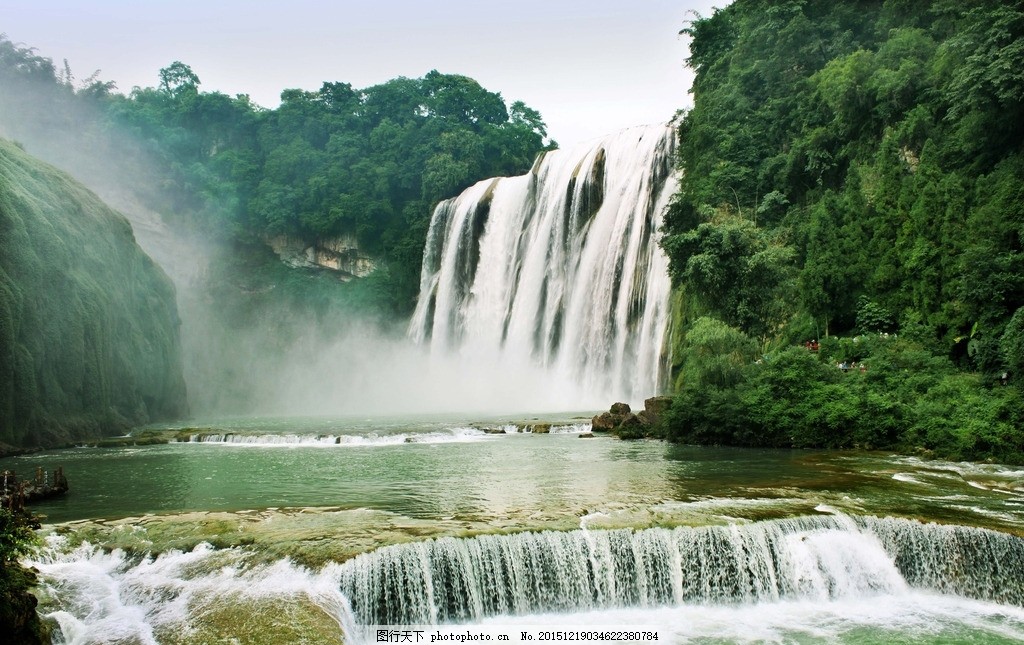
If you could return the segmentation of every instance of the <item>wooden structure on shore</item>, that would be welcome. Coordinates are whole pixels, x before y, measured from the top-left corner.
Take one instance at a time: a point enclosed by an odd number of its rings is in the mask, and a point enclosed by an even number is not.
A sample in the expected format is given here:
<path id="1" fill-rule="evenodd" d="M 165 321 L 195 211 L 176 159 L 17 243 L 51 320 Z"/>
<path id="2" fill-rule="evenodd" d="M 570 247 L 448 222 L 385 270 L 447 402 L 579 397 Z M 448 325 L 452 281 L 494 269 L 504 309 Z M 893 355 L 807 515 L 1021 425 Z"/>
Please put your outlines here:
<path id="1" fill-rule="evenodd" d="M 27 480 L 18 478 L 14 471 L 5 471 L 0 474 L 0 507 L 13 511 L 23 509 L 25 505 L 38 500 L 60 496 L 66 494 L 68 490 L 68 482 L 61 466 L 49 473 L 38 466 L 34 478 Z"/>

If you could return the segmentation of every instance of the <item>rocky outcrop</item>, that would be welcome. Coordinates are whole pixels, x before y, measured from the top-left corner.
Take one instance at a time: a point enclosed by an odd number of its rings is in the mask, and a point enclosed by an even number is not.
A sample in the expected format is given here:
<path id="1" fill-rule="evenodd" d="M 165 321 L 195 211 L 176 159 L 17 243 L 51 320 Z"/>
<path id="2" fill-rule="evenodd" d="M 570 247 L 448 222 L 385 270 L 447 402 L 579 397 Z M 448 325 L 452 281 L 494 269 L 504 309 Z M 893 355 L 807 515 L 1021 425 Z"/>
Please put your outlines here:
<path id="1" fill-rule="evenodd" d="M 36 596 L 29 590 L 39 582 L 35 571 L 24 567 L 14 561 L 9 562 L 0 562 L 0 633 L 5 633 L 4 642 L 22 645 L 40 645 L 52 643 L 50 629 L 42 621 L 36 610 L 38 603 Z"/>
<path id="2" fill-rule="evenodd" d="M 363 251 L 354 236 L 342 236 L 320 240 L 312 244 L 298 238 L 283 235 L 267 238 L 267 243 L 284 264 L 294 268 L 319 268 L 337 272 L 343 281 L 348 281 L 369 276 L 378 266 L 377 260 Z"/>
<path id="3" fill-rule="evenodd" d="M 660 423 L 665 413 L 671 405 L 671 397 L 659 396 L 646 399 L 644 410 L 634 414 L 628 404 L 619 402 L 613 404 L 608 412 L 604 412 L 592 418 L 592 431 L 597 432 L 607 432 L 624 439 L 631 439 L 660 436 Z"/>
<path id="4" fill-rule="evenodd" d="M 592 430 L 596 432 L 613 432 L 620 426 L 631 413 L 631 409 L 629 405 L 625 403 L 618 402 L 613 404 L 608 412 L 604 412 L 593 417 L 592 422 Z"/>
<path id="5" fill-rule="evenodd" d="M 17 559 L 29 551 L 33 532 L 40 528 L 39 518 L 26 511 L 24 507 L 10 503 L 12 499 L 6 498 L 0 511 L 0 542 L 3 546 L 3 553 L 0 559 L 0 634 L 4 635 L 3 642 L 24 645 L 37 645 L 52 643 L 49 626 L 43 623 L 37 612 L 38 599 L 30 590 L 38 583 L 37 570 L 23 567 Z"/>
<path id="6" fill-rule="evenodd" d="M 645 399 L 645 409 L 637 414 L 643 425 L 650 427 L 658 426 L 665 414 L 671 406 L 672 402 L 672 398 L 667 396 L 657 396 Z"/>

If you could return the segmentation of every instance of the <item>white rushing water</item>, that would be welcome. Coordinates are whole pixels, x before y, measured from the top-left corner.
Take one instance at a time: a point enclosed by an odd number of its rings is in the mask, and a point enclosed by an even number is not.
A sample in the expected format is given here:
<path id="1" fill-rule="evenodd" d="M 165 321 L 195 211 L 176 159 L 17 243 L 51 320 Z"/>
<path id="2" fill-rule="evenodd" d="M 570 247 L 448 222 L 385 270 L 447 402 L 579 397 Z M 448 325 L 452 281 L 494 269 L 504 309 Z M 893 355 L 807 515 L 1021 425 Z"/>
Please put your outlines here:
<path id="1" fill-rule="evenodd" d="M 245 433 L 197 433 L 190 436 L 188 443 L 219 444 L 234 446 L 289 447 L 367 447 L 390 446 L 409 443 L 436 444 L 447 443 L 457 443 L 481 440 L 489 436 L 482 429 L 469 427 L 456 427 L 448 429 L 431 432 L 407 432 L 378 434 L 374 433 L 358 434 L 288 434 L 266 433 L 255 434 Z"/>
<path id="2" fill-rule="evenodd" d="M 348 597 L 358 624 L 429 624 L 476 621 L 489 617 L 551 612 L 587 612 L 606 608 L 677 606 L 689 604 L 750 604 L 795 600 L 823 602 L 907 593 L 911 587 L 1024 605 L 1024 540 L 984 529 L 922 524 L 907 520 L 847 517 L 843 515 L 804 517 L 739 525 L 694 528 L 526 533 L 509 536 L 483 536 L 470 540 L 447 538 L 383 548 L 351 560 L 342 567 L 341 588 Z"/>
<path id="3" fill-rule="evenodd" d="M 130 642 L 188 642 L 210 632 L 209 618 L 231 605 L 251 609 L 278 601 L 307 604 L 349 642 L 373 642 L 372 625 L 468 625 L 505 630 L 531 625 L 565 629 L 593 629 L 597 626 L 657 629 L 666 643 L 683 643 L 710 637 L 725 642 L 843 642 L 850 633 L 856 642 L 929 642 L 933 637 L 946 642 L 1011 642 L 1024 636 L 1024 539 L 987 530 L 925 524 L 916 521 L 835 515 L 793 518 L 743 525 L 634 530 L 584 530 L 438 539 L 386 547 L 313 571 L 282 560 L 265 564 L 241 549 L 215 550 L 203 544 L 189 552 L 169 551 L 157 557 L 134 557 L 85 545 L 69 550 L 54 537 L 48 550 L 31 563 L 41 571 L 48 595 L 64 601 L 53 614 L 67 643 Z M 276 618 L 270 613 L 253 630 L 271 629 Z M 283 620 L 294 620 L 294 614 L 280 609 Z M 864 640 L 865 628 L 875 637 Z"/>
<path id="4" fill-rule="evenodd" d="M 410 335 L 440 358 L 456 354 L 473 363 L 491 365 L 505 375 L 518 373 L 524 382 L 544 381 L 550 394 L 568 408 L 605 407 L 610 399 L 637 402 L 660 391 L 666 371 L 666 343 L 670 287 L 666 257 L 656 242 L 664 211 L 677 186 L 674 164 L 675 132 L 669 124 L 629 129 L 589 144 L 542 155 L 527 175 L 481 181 L 456 198 L 441 203 L 433 214 L 425 250 L 418 304 L 410 325 Z"/>

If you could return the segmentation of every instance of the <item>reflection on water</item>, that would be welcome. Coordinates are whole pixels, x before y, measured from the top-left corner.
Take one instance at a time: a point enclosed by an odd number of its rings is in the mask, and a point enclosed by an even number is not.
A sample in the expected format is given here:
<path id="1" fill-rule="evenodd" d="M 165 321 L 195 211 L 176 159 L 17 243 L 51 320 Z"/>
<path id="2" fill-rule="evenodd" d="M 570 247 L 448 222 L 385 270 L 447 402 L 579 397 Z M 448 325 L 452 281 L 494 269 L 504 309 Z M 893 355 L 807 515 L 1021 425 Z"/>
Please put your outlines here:
<path id="1" fill-rule="evenodd" d="M 672 445 L 658 441 L 623 442 L 606 436 L 581 439 L 579 420 L 568 421 L 548 434 L 487 434 L 483 428 L 516 428 L 504 421 L 277 419 L 239 419 L 191 428 L 185 434 L 214 440 L 128 448 L 81 448 L 0 460 L 0 468 L 26 472 L 63 466 L 71 484 L 69 496 L 36 506 L 52 523 L 94 518 L 53 528 L 51 553 L 37 561 L 51 597 L 41 606 L 59 620 L 67 642 L 109 642 L 111 633 L 155 634 L 157 642 L 316 642 L 341 630 L 338 563 L 381 546 L 435 538 L 546 529 L 599 529 L 744 524 L 761 520 L 830 514 L 895 516 L 987 527 L 1024 535 L 1024 469 L 1001 466 L 931 462 L 879 453 L 731 449 Z M 1024 635 L 1024 616 L 1019 608 L 913 591 L 889 598 L 863 594 L 840 600 L 642 607 L 591 614 L 535 614 L 515 617 L 516 624 L 589 627 L 596 625 L 659 625 L 667 642 L 688 642 L 694 634 L 702 642 L 1012 642 Z"/>
<path id="2" fill-rule="evenodd" d="M 427 520 L 465 519 L 479 522 L 516 520 L 534 526 L 600 513 L 614 524 L 693 524 L 762 519 L 814 512 L 821 504 L 851 514 L 891 515 L 1024 531 L 1024 470 L 1004 466 L 933 462 L 878 453 L 742 449 L 672 445 L 658 441 L 623 442 L 607 437 L 580 439 L 576 431 L 553 434 L 488 434 L 467 422 L 331 420 L 234 420 L 198 430 L 246 437 L 290 434 L 302 438 L 333 434 L 346 439 L 335 443 L 184 443 L 117 449 L 83 448 L 0 460 L 0 467 L 25 471 L 62 465 L 71 482 L 71 495 L 36 507 L 52 521 L 191 511 L 227 511 L 289 507 L 367 508 Z"/>

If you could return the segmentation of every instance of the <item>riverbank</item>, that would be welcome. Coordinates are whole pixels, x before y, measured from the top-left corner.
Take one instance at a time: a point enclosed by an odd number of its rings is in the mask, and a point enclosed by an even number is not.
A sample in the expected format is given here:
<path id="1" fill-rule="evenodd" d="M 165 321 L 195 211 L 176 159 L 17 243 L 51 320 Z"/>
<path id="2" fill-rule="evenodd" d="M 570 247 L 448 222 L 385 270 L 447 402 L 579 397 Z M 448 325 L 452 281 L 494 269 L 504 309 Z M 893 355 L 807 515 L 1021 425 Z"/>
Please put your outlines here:
<path id="1" fill-rule="evenodd" d="M 759 356 L 730 350 L 732 340 L 706 355 L 693 351 L 682 368 L 680 385 L 666 416 L 665 437 L 674 442 L 755 447 L 854 449 L 879 449 L 935 458 L 1024 465 L 1024 382 L 1017 379 L 1004 380 L 964 370 L 920 341 L 896 335 L 863 335 L 854 338 L 822 338 L 818 352 L 798 345 Z M 857 370 L 841 368 L 857 362 Z"/>

